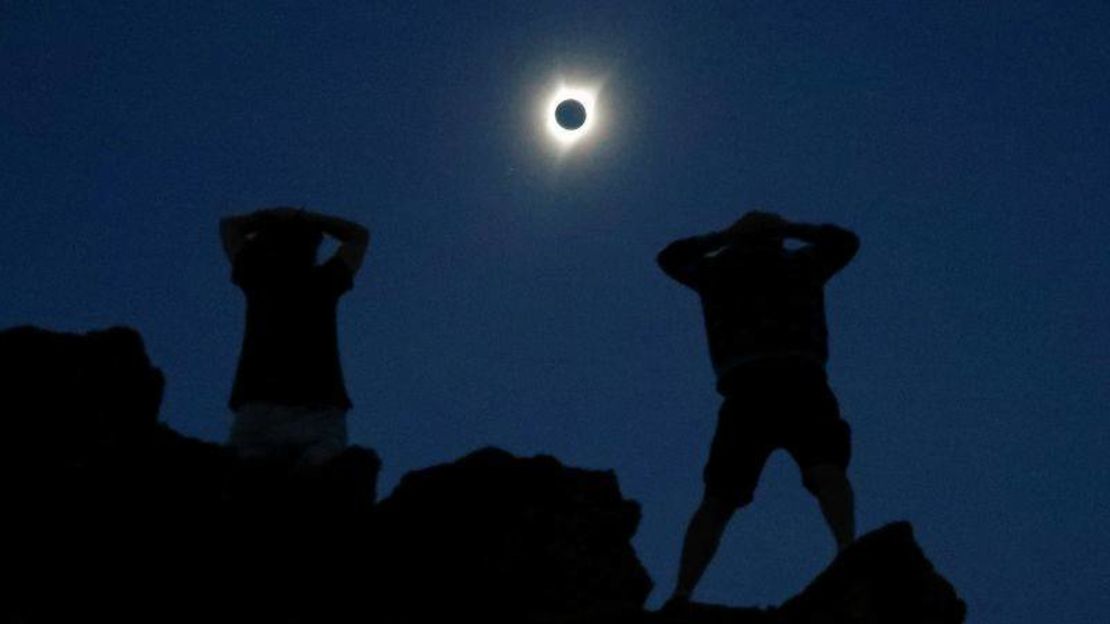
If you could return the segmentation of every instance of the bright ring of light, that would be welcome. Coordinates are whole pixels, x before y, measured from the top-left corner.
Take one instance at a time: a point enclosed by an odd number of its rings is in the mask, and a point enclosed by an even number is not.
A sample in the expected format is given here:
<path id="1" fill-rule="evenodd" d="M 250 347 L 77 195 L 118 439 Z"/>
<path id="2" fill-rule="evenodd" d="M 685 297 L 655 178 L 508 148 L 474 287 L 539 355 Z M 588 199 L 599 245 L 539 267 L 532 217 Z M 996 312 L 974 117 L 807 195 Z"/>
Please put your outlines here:
<path id="1" fill-rule="evenodd" d="M 560 146 L 569 147 L 588 134 L 597 121 L 596 119 L 597 113 L 595 105 L 596 99 L 596 89 L 591 89 L 561 85 L 559 86 L 549 100 L 545 109 L 546 121 L 545 125 L 549 136 Z M 568 99 L 576 100 L 582 104 L 586 112 L 585 122 L 577 129 L 566 129 L 558 124 L 555 113 L 559 104 Z"/>

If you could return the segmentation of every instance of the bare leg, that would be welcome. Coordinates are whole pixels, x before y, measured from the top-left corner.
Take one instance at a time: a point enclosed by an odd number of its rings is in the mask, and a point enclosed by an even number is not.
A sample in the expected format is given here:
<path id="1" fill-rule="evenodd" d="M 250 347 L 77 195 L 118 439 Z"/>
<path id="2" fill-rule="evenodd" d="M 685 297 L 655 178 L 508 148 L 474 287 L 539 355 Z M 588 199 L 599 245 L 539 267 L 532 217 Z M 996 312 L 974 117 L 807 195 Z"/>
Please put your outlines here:
<path id="1" fill-rule="evenodd" d="M 855 539 L 854 493 L 843 469 L 834 465 L 820 465 L 809 468 L 807 474 L 807 481 L 820 506 L 826 521 L 837 543 L 838 549 L 843 552 Z"/>
<path id="2" fill-rule="evenodd" d="M 735 510 L 735 506 L 709 497 L 704 497 L 691 519 L 687 528 L 682 551 L 678 577 L 672 599 L 688 599 L 701 578 L 716 552 L 723 533 Z"/>

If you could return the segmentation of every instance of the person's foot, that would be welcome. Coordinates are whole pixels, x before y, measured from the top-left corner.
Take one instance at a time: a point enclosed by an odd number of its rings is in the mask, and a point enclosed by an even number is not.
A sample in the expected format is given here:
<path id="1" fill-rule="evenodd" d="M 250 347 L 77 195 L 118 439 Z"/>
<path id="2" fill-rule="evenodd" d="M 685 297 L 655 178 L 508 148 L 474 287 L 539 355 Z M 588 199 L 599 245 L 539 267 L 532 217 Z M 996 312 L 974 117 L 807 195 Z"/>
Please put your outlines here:
<path id="1" fill-rule="evenodd" d="M 668 599 L 660 609 L 659 613 L 671 617 L 681 617 L 689 613 L 691 604 L 689 595 L 675 594 Z"/>

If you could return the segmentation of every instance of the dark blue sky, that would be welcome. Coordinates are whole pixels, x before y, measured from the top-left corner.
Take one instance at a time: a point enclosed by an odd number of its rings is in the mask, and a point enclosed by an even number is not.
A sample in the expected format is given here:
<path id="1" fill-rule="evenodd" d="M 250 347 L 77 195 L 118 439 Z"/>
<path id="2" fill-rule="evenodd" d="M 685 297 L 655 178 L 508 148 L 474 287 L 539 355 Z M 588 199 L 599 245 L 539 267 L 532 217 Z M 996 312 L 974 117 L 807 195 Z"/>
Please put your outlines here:
<path id="1" fill-rule="evenodd" d="M 162 418 L 181 432 L 216 441 L 227 435 L 226 400 L 239 346 L 243 308 L 216 238 L 220 216 L 276 204 L 303 205 L 365 222 L 375 236 L 365 267 L 340 311 L 344 366 L 353 400 L 352 438 L 382 454 L 384 492 L 404 473 L 492 443 L 519 454 L 552 453 L 571 465 L 616 469 L 625 494 L 642 502 L 644 518 L 635 546 L 658 584 L 651 605 L 671 590 L 684 525 L 700 494 L 700 476 L 718 408 L 696 296 L 662 276 L 653 255 L 671 239 L 726 226 L 748 208 L 765 207 L 797 220 L 837 222 L 859 232 L 864 245 L 855 262 L 828 286 L 832 382 L 854 431 L 853 479 L 863 531 L 903 517 L 913 521 L 925 550 L 968 600 L 975 623 L 1096 621 L 1110 611 L 1109 428 L 1110 154 L 1110 6 L 1103 2 L 892 3 L 608 3 L 564 1 L 553 3 L 235 3 L 0 2 L 0 196 L 4 197 L 0 326 L 27 323 L 81 331 L 118 323 L 137 326 L 169 380 Z M 833 556 L 833 543 L 792 462 L 781 453 L 770 461 L 753 506 L 738 514 L 698 595 L 705 600 L 747 605 L 776 603 L 798 591 Z M 563 74 L 602 79 L 603 137 L 558 161 L 536 128 L 536 103 Z"/>

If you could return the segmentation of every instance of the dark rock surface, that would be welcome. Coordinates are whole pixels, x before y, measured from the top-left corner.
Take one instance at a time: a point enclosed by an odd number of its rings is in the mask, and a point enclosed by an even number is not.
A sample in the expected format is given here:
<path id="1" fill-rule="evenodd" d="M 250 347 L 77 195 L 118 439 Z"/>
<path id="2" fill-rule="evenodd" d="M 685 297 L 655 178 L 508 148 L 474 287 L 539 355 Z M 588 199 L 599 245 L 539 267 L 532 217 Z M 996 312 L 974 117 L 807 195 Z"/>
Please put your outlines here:
<path id="1" fill-rule="evenodd" d="M 0 377 L 3 381 L 7 415 L 0 421 L 0 441 L 6 454 L 14 446 L 23 455 L 49 462 L 56 456 L 81 451 L 73 447 L 90 447 L 122 442 L 125 437 L 146 434 L 156 423 L 164 385 L 162 372 L 150 364 L 140 335 L 132 329 L 118 327 L 81 335 L 57 333 L 26 326 L 0 331 Z"/>
<path id="2" fill-rule="evenodd" d="M 342 602 L 320 598 L 352 581 L 341 564 L 347 561 L 350 537 L 360 534 L 373 507 L 379 462 L 374 452 L 355 447 L 311 473 L 275 463 L 238 461 L 223 447 L 182 436 L 156 422 L 163 385 L 162 374 L 150 364 L 138 333 L 121 327 L 77 336 L 23 327 L 0 332 L 0 389 L 6 406 L 0 419 L 0 493 L 6 521 L 0 530 L 0 569 L 7 580 L 0 602 L 0 622 L 86 622 L 336 621 L 317 617 Z"/>
<path id="3" fill-rule="evenodd" d="M 915 541 L 910 523 L 896 522 L 864 535 L 832 562 L 806 589 L 777 608 L 762 609 L 693 604 L 679 618 L 657 613 L 655 622 L 695 622 L 702 624 L 845 624 L 851 623 L 884 624 L 946 624 L 964 622 L 966 607 L 951 584 L 936 572 Z"/>
<path id="4" fill-rule="evenodd" d="M 936 572 L 915 541 L 911 524 L 899 521 L 865 535 L 843 553 L 800 594 L 783 604 L 778 611 L 780 621 L 813 623 L 862 622 L 898 622 L 908 624 L 924 624 L 965 621 L 966 605 L 958 598 L 953 586 Z"/>
<path id="5" fill-rule="evenodd" d="M 453 463 L 410 473 L 379 507 L 374 531 L 383 544 L 378 556 L 387 575 L 382 584 L 385 596 L 402 596 L 393 610 L 430 617 L 460 612 L 477 614 L 482 619 L 522 619 L 634 610 L 642 605 L 653 585 L 630 545 L 640 519 L 639 504 L 622 499 L 614 473 L 571 469 L 549 456 L 521 459 L 496 449 L 484 449 Z M 412 587 L 421 587 L 420 595 L 413 595 Z"/>
<path id="6" fill-rule="evenodd" d="M 77 336 L 23 327 L 0 332 L 0 391 L 6 403 L 0 418 L 0 494 L 6 522 L 0 524 L 1 622 L 427 622 L 432 621 L 798 623 L 884 622 L 944 624 L 962 622 L 964 609 L 952 587 L 935 572 L 914 541 L 909 524 L 897 523 L 859 539 L 801 594 L 775 610 L 747 609 L 695 605 L 678 618 L 641 609 L 652 584 L 630 545 L 639 520 L 639 505 L 622 497 L 614 473 L 569 468 L 550 457 L 518 458 L 496 449 L 483 449 L 455 462 L 409 473 L 389 498 L 376 503 L 376 480 L 380 463 L 373 451 L 355 447 L 316 470 L 275 462 L 241 462 L 222 447 L 181 436 L 156 421 L 164 378 L 150 363 L 138 333 L 121 327 Z"/>

